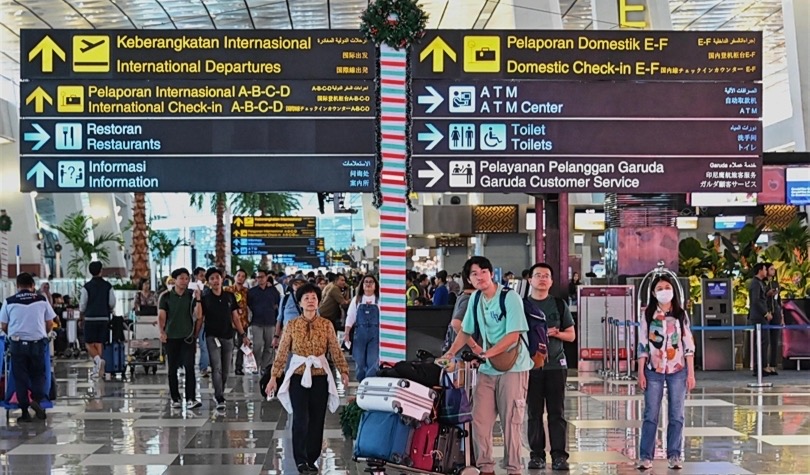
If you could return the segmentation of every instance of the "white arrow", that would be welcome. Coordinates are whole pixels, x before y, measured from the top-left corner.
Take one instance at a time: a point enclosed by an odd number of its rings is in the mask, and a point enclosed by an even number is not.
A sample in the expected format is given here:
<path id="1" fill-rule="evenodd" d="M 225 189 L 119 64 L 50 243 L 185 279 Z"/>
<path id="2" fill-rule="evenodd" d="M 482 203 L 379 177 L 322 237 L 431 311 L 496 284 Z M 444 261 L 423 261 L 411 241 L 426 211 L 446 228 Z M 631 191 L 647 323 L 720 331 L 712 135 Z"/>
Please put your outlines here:
<path id="1" fill-rule="evenodd" d="M 45 178 L 46 174 L 52 181 L 54 177 L 52 173 L 42 162 L 38 162 L 37 164 L 32 167 L 26 175 L 26 179 L 29 180 L 34 176 L 36 177 L 36 181 L 35 185 L 37 188 L 41 188 L 45 186 Z"/>
<path id="2" fill-rule="evenodd" d="M 431 179 L 431 181 L 427 183 L 426 187 L 429 188 L 433 187 L 444 175 L 441 169 L 435 165 L 433 161 L 427 160 L 424 162 L 432 169 L 428 170 L 418 170 L 418 178 Z"/>
<path id="3" fill-rule="evenodd" d="M 32 148 L 33 151 L 37 151 L 50 139 L 50 135 L 37 123 L 31 123 L 32 127 L 38 132 L 26 132 L 24 135 L 24 140 L 31 142 L 35 141 L 37 142 Z"/>
<path id="4" fill-rule="evenodd" d="M 425 123 L 426 127 L 431 131 L 429 132 L 422 132 L 418 134 L 418 140 L 430 142 L 431 143 L 426 146 L 426 150 L 432 150 L 444 137 L 439 131 L 436 127 L 429 123 Z"/>
<path id="5" fill-rule="evenodd" d="M 430 106 L 426 111 L 428 114 L 433 112 L 437 107 L 443 103 L 444 99 L 432 86 L 426 86 L 426 90 L 431 95 L 420 95 L 418 98 L 418 104 L 429 104 Z"/>

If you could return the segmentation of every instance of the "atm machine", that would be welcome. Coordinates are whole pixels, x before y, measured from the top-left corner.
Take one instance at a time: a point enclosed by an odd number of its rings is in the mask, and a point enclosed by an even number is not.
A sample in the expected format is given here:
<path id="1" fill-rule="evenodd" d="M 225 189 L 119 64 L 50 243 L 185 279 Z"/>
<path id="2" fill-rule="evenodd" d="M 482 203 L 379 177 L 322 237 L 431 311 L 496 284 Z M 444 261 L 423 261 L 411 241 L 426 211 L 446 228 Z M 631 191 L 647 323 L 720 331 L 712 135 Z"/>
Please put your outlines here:
<path id="1" fill-rule="evenodd" d="M 698 349 L 698 362 L 704 371 L 731 371 L 735 369 L 735 343 L 733 330 L 693 331 Z M 714 327 L 733 327 L 733 306 L 732 283 L 731 279 L 702 279 L 702 285 L 701 326 L 709 328 Z"/>

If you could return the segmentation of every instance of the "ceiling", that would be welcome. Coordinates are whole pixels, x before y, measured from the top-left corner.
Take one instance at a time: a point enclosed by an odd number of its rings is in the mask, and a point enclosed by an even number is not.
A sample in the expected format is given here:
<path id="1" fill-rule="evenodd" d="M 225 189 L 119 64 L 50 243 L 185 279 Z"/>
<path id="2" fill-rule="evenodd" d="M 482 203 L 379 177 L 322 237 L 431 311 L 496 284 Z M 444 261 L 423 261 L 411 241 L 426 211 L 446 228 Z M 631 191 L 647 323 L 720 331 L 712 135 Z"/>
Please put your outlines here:
<path id="1" fill-rule="evenodd" d="M 0 75 L 15 83 L 19 83 L 19 31 L 25 28 L 106 29 L 267 29 L 358 28 L 360 15 L 368 0 L 0 0 Z M 782 14 L 782 0 L 669 0 L 674 30 L 764 30 L 765 88 L 787 88 L 786 58 Z M 516 16 L 539 17 L 548 13 L 527 0 L 422 0 L 423 6 L 430 16 L 428 28 L 473 29 L 513 27 Z M 563 28 L 568 29 L 592 29 L 591 0 L 559 0 Z"/>

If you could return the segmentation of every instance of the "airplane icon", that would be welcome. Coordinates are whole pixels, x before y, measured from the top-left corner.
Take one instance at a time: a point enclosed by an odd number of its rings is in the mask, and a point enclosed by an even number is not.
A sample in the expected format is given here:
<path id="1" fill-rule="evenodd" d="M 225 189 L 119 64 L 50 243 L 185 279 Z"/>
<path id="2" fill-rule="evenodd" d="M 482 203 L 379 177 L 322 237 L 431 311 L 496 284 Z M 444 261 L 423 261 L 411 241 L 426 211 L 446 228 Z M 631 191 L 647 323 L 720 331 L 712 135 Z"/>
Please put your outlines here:
<path id="1" fill-rule="evenodd" d="M 103 38 L 98 41 L 99 42 L 93 43 L 86 39 L 82 39 L 81 42 L 83 45 L 80 49 L 82 53 L 85 53 L 94 48 L 103 45 L 107 40 L 107 38 Z"/>

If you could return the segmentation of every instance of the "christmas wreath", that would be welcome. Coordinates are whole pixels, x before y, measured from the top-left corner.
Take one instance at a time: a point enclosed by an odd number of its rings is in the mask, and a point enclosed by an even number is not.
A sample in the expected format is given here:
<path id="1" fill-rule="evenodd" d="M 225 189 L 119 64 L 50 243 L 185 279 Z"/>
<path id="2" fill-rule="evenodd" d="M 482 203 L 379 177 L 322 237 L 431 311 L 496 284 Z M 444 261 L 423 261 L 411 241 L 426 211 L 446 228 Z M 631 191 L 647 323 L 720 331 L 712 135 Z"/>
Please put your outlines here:
<path id="1" fill-rule="evenodd" d="M 11 230 L 12 222 L 11 218 L 6 214 L 5 209 L 0 212 L 0 232 L 8 232 Z"/>
<path id="2" fill-rule="evenodd" d="M 364 36 L 378 45 L 384 43 L 393 48 L 398 49 L 406 47 L 423 37 L 425 33 L 425 27 L 428 17 L 415 0 L 374 0 L 361 15 L 361 31 Z"/>

